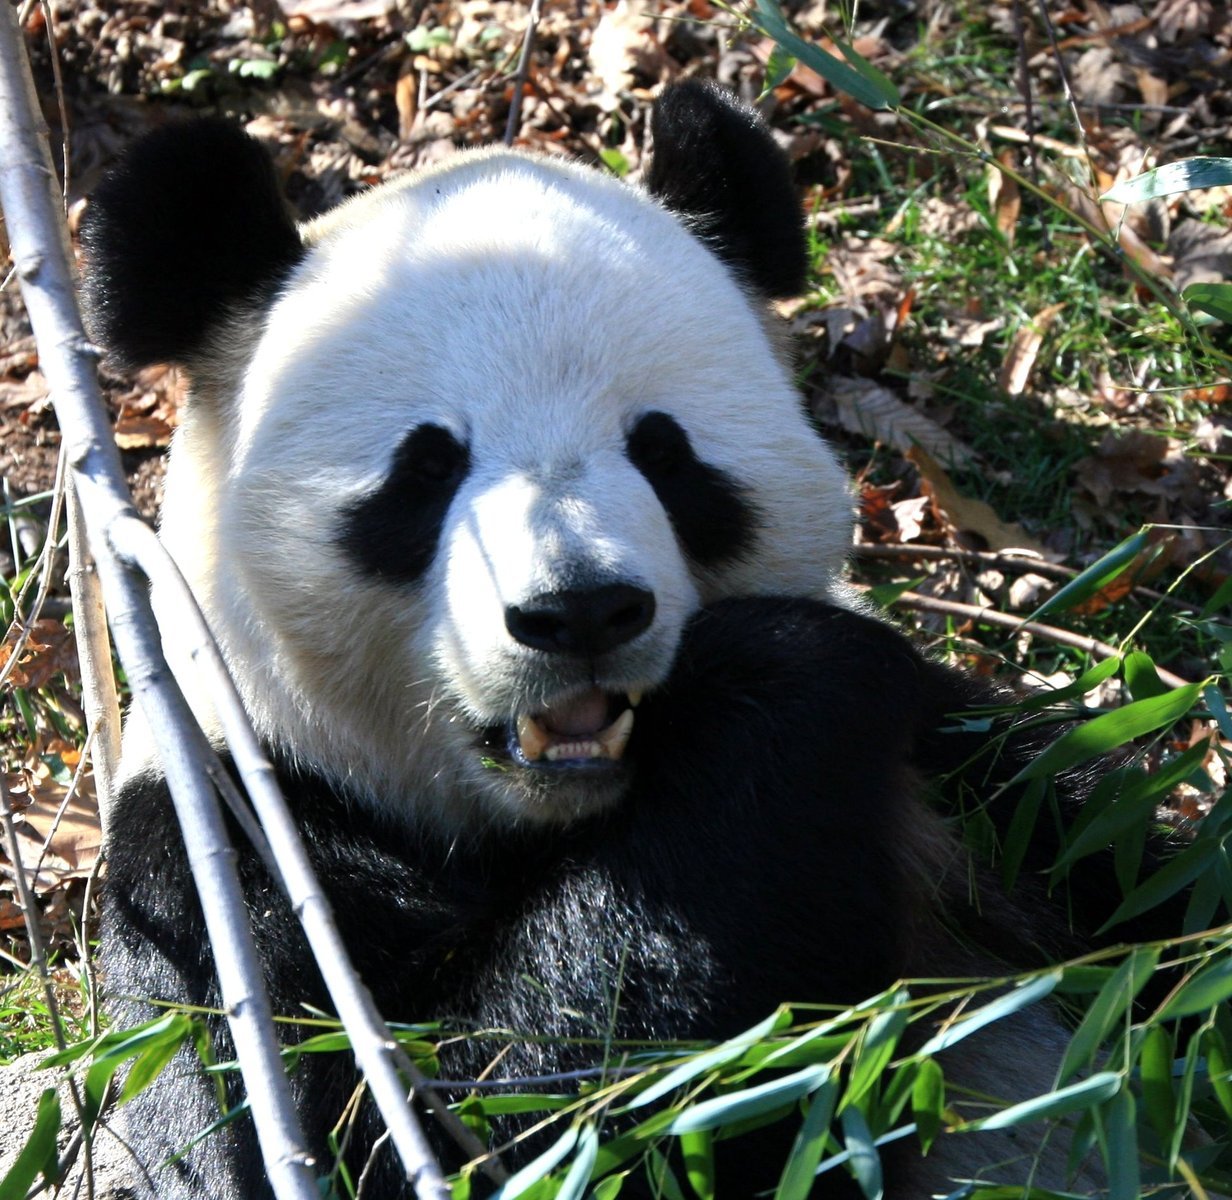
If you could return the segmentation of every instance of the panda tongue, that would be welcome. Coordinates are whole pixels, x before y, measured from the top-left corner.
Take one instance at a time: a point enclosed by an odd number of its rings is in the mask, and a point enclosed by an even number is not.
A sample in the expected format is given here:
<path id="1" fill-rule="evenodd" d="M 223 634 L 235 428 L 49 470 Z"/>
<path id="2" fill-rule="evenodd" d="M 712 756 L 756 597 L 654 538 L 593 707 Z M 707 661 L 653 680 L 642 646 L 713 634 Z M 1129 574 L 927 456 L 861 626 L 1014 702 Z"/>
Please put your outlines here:
<path id="1" fill-rule="evenodd" d="M 608 702 L 606 695 L 597 687 L 587 692 L 551 706 L 538 716 L 538 720 L 550 733 L 569 736 L 589 735 L 599 732 L 607 724 Z"/>

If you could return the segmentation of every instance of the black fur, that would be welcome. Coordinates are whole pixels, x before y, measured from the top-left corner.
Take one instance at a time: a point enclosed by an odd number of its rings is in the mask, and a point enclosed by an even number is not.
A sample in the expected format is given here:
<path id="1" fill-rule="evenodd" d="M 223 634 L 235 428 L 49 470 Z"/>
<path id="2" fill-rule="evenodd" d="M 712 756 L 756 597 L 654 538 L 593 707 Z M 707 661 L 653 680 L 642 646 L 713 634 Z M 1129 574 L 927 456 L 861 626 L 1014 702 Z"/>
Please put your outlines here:
<path id="1" fill-rule="evenodd" d="M 344 511 L 336 542 L 361 572 L 403 583 L 414 583 L 431 564 L 449 504 L 469 469 L 469 451 L 447 430 L 436 424 L 423 424 L 412 431 L 396 449 L 390 471 L 379 489 Z"/>
<path id="2" fill-rule="evenodd" d="M 386 1018 L 601 1040 L 612 1018 L 615 1038 L 721 1038 L 746 1028 L 787 1000 L 850 1002 L 872 994 L 920 963 L 920 946 L 931 938 L 945 881 L 929 879 L 927 900 L 914 882 L 914 778 L 942 715 L 970 700 L 971 684 L 920 657 L 891 627 L 848 611 L 809 601 L 739 600 L 706 609 L 689 626 L 670 685 L 643 702 L 630 748 L 634 777 L 628 803 L 614 812 L 558 833 L 500 831 L 470 843 L 444 845 L 423 828 L 375 817 L 323 780 L 276 755 L 278 773 L 349 948 Z M 111 991 L 213 1006 L 219 1001 L 201 919 L 162 780 L 130 782 L 117 800 L 112 827 L 142 832 L 110 844 L 103 958 Z M 303 1003 L 331 1008 L 291 913 L 250 849 L 241 845 L 241 867 L 275 1010 L 295 1015 Z M 253 1200 L 269 1196 L 246 1121 L 189 1154 L 160 1185 L 158 1196 Z M 190 1083 L 181 1077 L 155 1086 L 132 1125 L 150 1140 L 138 1148 L 149 1162 L 181 1147 L 209 1119 L 208 1090 L 189 1103 Z M 348 1056 L 310 1055 L 301 1062 L 294 1085 L 316 1153 L 355 1083 Z M 743 1198 L 774 1183 L 792 1132 L 789 1128 L 735 1140 L 720 1161 L 720 1196 Z M 601 1049 L 541 1041 L 518 1043 L 500 1063 L 503 1075 L 541 1074 L 593 1065 Z M 443 1054 L 444 1076 L 472 1079 L 503 1045 L 494 1039 L 455 1045 Z M 383 1200 L 408 1196 L 389 1159 L 373 1195 Z M 1040 957 L 1032 943 L 1053 945 L 1061 929 L 1022 939 L 1015 962 L 1029 966 Z M 360 1165 L 377 1130 L 371 1113 L 349 1156 Z M 961 930 L 973 914 L 961 898 L 944 917 Z M 817 1195 L 845 1195 L 847 1184 L 832 1172 Z M 966 898 L 968 877 L 959 857 L 955 895 Z"/>
<path id="3" fill-rule="evenodd" d="M 647 179 L 648 189 L 670 209 L 686 217 L 692 230 L 749 285 L 770 298 L 796 296 L 803 288 L 807 270 L 807 248 L 801 211 L 787 158 L 757 115 L 715 84 L 689 80 L 664 90 L 652 113 L 654 151 Z"/>
<path id="4" fill-rule="evenodd" d="M 629 459 L 647 479 L 670 518 L 675 531 L 687 554 L 699 565 L 715 566 L 738 558 L 751 548 L 759 524 L 754 503 L 744 488 L 723 471 L 698 459 L 684 429 L 670 415 L 653 411 L 642 416 L 628 436 L 626 449 Z"/>
<path id="5" fill-rule="evenodd" d="M 186 362 L 202 351 L 209 335 L 226 315 L 274 290 L 301 258 L 302 244 L 288 212 L 271 161 L 262 147 L 230 122 L 215 118 L 170 124 L 142 139 L 96 189 L 80 232 L 87 260 L 84 289 L 92 336 L 109 350 L 117 366 L 130 368 L 163 361 Z"/>

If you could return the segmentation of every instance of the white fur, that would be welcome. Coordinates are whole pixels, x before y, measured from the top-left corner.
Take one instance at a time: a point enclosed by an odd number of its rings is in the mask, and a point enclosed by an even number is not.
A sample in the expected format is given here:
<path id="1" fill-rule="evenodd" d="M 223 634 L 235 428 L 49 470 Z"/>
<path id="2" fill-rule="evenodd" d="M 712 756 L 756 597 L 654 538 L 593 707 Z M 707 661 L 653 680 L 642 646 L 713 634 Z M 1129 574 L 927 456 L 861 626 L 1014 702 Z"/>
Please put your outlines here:
<path id="1" fill-rule="evenodd" d="M 503 610 L 580 574 L 624 579 L 655 592 L 653 626 L 609 658 L 604 689 L 650 688 L 664 681 L 684 622 L 699 604 L 724 596 L 760 593 L 835 594 L 850 536 L 850 502 L 845 475 L 802 414 L 799 398 L 765 331 L 762 314 L 725 267 L 667 212 L 632 188 L 585 168 L 503 152 L 480 152 L 360 196 L 304 230 L 311 250 L 263 321 L 237 323 L 222 356 L 249 358 L 240 383 L 197 396 L 172 453 L 162 534 L 199 595 L 261 733 L 382 803 L 431 812 L 452 828 L 472 826 L 492 813 L 560 819 L 566 812 L 533 813 L 471 750 L 474 729 L 592 685 L 586 665 L 529 652 L 506 633 Z M 340 510 L 379 486 L 404 435 L 428 420 L 446 427 L 470 447 L 472 468 L 453 501 L 433 566 L 414 588 L 362 578 L 334 543 Z M 650 409 L 669 413 L 685 428 L 697 455 L 749 488 L 762 523 L 753 550 L 740 561 L 706 572 L 689 564 L 652 489 L 625 456 L 625 438 L 639 416 Z"/>

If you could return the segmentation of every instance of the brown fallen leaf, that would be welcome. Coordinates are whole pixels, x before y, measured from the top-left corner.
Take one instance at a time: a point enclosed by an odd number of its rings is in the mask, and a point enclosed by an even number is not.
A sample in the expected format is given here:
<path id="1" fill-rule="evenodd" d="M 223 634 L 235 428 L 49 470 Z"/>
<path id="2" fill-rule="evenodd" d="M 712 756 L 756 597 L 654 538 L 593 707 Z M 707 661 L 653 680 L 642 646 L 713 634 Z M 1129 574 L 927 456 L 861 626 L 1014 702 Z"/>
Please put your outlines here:
<path id="1" fill-rule="evenodd" d="M 982 542 L 981 548 L 997 551 L 1016 549 L 1030 550 L 1044 557 L 1049 557 L 1045 547 L 1028 534 L 1019 524 L 1003 522 L 993 508 L 984 501 L 962 495 L 939 463 L 922 448 L 917 445 L 906 452 L 905 457 L 917 467 L 921 478 L 921 486 L 930 500 L 939 521 L 959 536 L 966 535 L 965 544 L 970 544 L 972 534 Z"/>
<path id="2" fill-rule="evenodd" d="M 1048 328 L 1065 306 L 1064 301 L 1048 306 L 1031 318 L 1015 333 L 1009 350 L 998 377 L 998 387 L 1011 396 L 1022 394 L 1025 390 Z"/>
<path id="3" fill-rule="evenodd" d="M 166 447 L 170 442 L 173 431 L 173 427 L 160 417 L 154 416 L 131 416 L 125 415 L 120 418 L 114 427 L 114 435 L 117 446 L 123 450 L 145 449 Z"/>
<path id="4" fill-rule="evenodd" d="M 954 465 L 968 465 L 977 459 L 975 451 L 922 412 L 903 401 L 890 390 L 870 380 L 838 377 L 831 381 L 828 391 L 835 403 L 839 422 L 843 428 L 891 446 L 903 453 L 922 446 L 932 457 Z"/>
<path id="5" fill-rule="evenodd" d="M 62 673 L 72 678 L 77 670 L 76 643 L 71 629 L 67 628 L 61 621 L 43 618 L 34 623 L 18 661 L 11 670 L 9 680 L 14 686 L 31 689 L 43 687 L 57 675 Z M 20 628 L 14 623 L 4 641 L 0 643 L 0 669 L 6 665 L 20 636 Z"/>
<path id="6" fill-rule="evenodd" d="M 1009 244 L 1013 244 L 1018 219 L 1021 207 L 1021 194 L 1016 180 L 990 163 L 988 167 L 988 191 L 998 229 Z M 1006 148 L 997 157 L 999 162 L 1006 167 L 1016 168 L 1017 158 L 1012 149 Z"/>

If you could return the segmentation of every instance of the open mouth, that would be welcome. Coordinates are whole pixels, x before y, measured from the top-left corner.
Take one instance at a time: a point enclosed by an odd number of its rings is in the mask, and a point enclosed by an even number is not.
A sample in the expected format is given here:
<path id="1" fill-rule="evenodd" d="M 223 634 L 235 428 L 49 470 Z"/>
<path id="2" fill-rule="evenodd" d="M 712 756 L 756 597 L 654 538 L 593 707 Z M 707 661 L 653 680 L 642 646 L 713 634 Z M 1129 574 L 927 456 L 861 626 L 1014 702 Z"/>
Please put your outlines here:
<path id="1" fill-rule="evenodd" d="M 509 726 L 507 741 L 510 756 L 517 765 L 535 767 L 609 765 L 619 761 L 625 753 L 634 726 L 634 709 L 641 700 L 641 691 L 618 694 L 606 693 L 596 687 L 555 703 L 538 712 L 519 715 Z"/>

